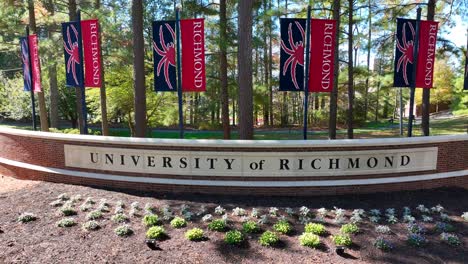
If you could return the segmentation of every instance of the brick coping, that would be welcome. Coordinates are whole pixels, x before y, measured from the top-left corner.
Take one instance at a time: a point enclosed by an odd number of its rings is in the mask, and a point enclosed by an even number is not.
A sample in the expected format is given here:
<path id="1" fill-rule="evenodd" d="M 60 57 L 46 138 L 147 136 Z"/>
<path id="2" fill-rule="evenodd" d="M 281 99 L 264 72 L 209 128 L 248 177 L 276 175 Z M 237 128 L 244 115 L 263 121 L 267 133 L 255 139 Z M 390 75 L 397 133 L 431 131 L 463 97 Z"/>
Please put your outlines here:
<path id="1" fill-rule="evenodd" d="M 166 139 L 144 138 L 119 137 L 87 135 L 80 135 L 33 131 L 0 127 L 0 133 L 36 138 L 66 141 L 93 143 L 100 143 L 120 145 L 166 146 L 189 147 L 197 147 L 242 148 L 292 148 L 315 147 L 352 147 L 375 146 L 407 145 L 439 143 L 459 141 L 468 141 L 468 134 L 420 137 L 404 138 L 387 138 L 365 139 L 349 139 L 327 140 L 222 140 L 200 139 Z"/>

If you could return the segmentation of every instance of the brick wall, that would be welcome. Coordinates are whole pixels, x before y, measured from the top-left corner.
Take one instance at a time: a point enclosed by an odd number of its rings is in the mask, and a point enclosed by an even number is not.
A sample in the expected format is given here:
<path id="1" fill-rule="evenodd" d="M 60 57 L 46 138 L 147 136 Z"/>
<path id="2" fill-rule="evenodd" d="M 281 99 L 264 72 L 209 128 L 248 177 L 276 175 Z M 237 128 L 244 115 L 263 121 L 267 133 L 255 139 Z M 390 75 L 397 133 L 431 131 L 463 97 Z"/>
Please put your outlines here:
<path id="1" fill-rule="evenodd" d="M 226 146 L 190 146 L 175 144 L 171 146 L 164 145 L 136 143 L 130 141 L 116 144 L 113 140 L 88 142 L 71 138 L 49 137 L 43 133 L 28 132 L 31 134 L 21 134 L 0 130 L 0 158 L 49 168 L 62 169 L 75 172 L 89 172 L 110 175 L 154 178 L 159 179 L 169 179 L 206 180 L 220 182 L 229 180 L 240 181 L 311 181 L 334 180 L 374 179 L 379 178 L 416 176 L 468 170 L 468 136 L 457 137 L 457 140 L 448 140 L 444 143 L 439 140 L 428 140 L 424 143 L 404 144 L 394 144 L 374 146 L 368 144 L 364 145 L 335 146 L 333 141 L 329 146 L 319 146 L 307 145 L 303 147 L 272 147 Z M 344 176 L 296 177 L 242 177 L 202 176 L 165 175 L 142 173 L 127 173 L 65 167 L 64 148 L 65 144 L 72 145 L 160 150 L 238 152 L 303 152 L 371 150 L 420 148 L 425 147 L 438 147 L 437 170 L 415 172 Z M 142 183 L 114 180 L 107 180 L 74 176 L 63 173 L 52 173 L 35 170 L 24 166 L 10 165 L 0 162 L 0 174 L 18 178 L 83 185 L 162 192 L 178 192 L 236 194 L 279 195 L 317 195 L 359 193 L 435 188 L 445 186 L 456 186 L 468 188 L 468 174 L 457 177 L 450 177 L 439 179 L 379 184 L 342 186 L 298 187 L 261 187 L 211 186 L 168 184 Z"/>

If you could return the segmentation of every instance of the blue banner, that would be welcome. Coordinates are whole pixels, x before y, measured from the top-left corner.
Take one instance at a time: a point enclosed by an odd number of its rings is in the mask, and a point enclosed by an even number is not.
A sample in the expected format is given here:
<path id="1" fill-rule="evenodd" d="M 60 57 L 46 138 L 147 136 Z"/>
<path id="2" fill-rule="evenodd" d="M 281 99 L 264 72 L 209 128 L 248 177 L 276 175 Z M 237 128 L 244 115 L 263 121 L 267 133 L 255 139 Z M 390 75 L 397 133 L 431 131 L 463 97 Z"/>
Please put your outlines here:
<path id="1" fill-rule="evenodd" d="M 29 51 L 28 38 L 24 37 L 20 37 L 21 55 L 23 72 L 24 86 L 24 91 L 31 91 L 32 84 L 32 80 L 30 62 Z"/>
<path id="2" fill-rule="evenodd" d="M 62 29 L 65 60 L 66 74 L 66 85 L 74 87 L 83 87 L 84 83 L 83 68 L 81 56 L 82 53 L 81 32 L 80 22 L 68 22 L 66 23 L 62 23 Z"/>
<path id="3" fill-rule="evenodd" d="M 464 82 L 464 90 L 468 90 L 468 50 L 467 50 L 465 58 L 465 65 Z M 467 47 L 468 49 L 468 46 Z"/>
<path id="4" fill-rule="evenodd" d="M 304 75 L 305 39 L 306 19 L 282 18 L 280 21 L 281 49 L 280 56 L 280 84 L 279 91 L 304 91 Z"/>
<path id="5" fill-rule="evenodd" d="M 412 19 L 407 19 L 397 18 L 396 45 L 394 68 L 394 87 L 410 87 L 412 83 L 412 79 L 414 67 L 413 56 L 414 43 L 416 32 L 416 20 Z"/>
<path id="6" fill-rule="evenodd" d="M 152 28 L 153 37 L 152 41 L 154 65 L 154 83 L 155 91 L 173 91 L 173 92 L 177 91 L 176 78 L 176 46 L 175 21 L 153 21 Z"/>

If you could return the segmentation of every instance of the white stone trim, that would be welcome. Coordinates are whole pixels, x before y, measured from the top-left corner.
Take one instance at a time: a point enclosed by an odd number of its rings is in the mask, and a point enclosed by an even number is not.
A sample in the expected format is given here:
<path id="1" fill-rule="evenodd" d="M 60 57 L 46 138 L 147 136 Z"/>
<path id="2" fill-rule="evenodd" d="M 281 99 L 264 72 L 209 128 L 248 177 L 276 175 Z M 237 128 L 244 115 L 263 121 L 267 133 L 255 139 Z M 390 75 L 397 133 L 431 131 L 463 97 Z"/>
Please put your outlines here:
<path id="1" fill-rule="evenodd" d="M 180 185 L 205 186 L 256 187 L 315 187 L 338 186 L 372 185 L 377 184 L 397 183 L 419 181 L 424 181 L 447 178 L 468 176 L 468 170 L 410 176 L 398 177 L 375 178 L 363 179 L 329 180 L 303 181 L 236 181 L 230 180 L 226 181 L 222 180 L 201 180 L 179 179 L 154 178 L 148 177 L 139 177 L 119 175 L 96 173 L 85 172 L 54 168 L 28 164 L 3 158 L 0 158 L 0 164 L 5 164 L 31 170 L 61 175 L 94 179 L 119 181 L 139 183 L 152 183 L 157 184 Z"/>
<path id="2" fill-rule="evenodd" d="M 119 137 L 67 134 L 33 131 L 0 127 L 0 133 L 37 138 L 60 140 L 71 142 L 101 143 L 108 145 L 132 145 L 155 146 L 188 147 L 197 147 L 242 148 L 293 148 L 316 147 L 353 147 L 376 146 L 408 145 L 432 143 L 437 143 L 457 141 L 468 141 L 468 134 L 439 136 L 418 137 L 362 139 L 321 140 L 219 140 L 201 139 L 197 140 L 189 139 L 165 139 L 143 138 Z"/>

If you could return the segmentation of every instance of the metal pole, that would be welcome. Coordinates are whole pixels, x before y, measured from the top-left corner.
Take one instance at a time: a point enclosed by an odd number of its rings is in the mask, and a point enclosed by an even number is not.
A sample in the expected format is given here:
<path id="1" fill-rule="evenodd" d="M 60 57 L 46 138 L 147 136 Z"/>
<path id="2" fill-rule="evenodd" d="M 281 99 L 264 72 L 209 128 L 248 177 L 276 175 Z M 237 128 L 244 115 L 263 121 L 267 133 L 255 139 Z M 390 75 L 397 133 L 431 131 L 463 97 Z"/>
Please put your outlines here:
<path id="1" fill-rule="evenodd" d="M 83 118 L 82 122 L 82 126 L 80 126 L 81 130 L 81 134 L 88 134 L 87 116 L 86 101 L 85 89 L 84 78 L 84 69 L 82 43 L 81 21 L 81 10 L 77 10 L 77 18 L 79 30 L 78 31 L 78 48 L 80 60 L 80 64 L 83 70 L 82 69 L 83 74 L 81 76 L 80 84 L 81 82 L 80 90 L 81 88 L 82 112 Z"/>
<path id="2" fill-rule="evenodd" d="M 414 41 L 413 52 L 413 67 L 411 84 L 410 91 L 410 107 L 409 111 L 408 132 L 408 137 L 412 137 L 412 132 L 414 117 L 413 112 L 415 95 L 417 66 L 417 62 L 419 46 L 419 39 L 421 12 L 421 7 L 418 7 L 417 11 L 416 28 L 416 33 Z"/>
<path id="3" fill-rule="evenodd" d="M 34 79 L 33 70 L 31 66 L 31 53 L 29 45 L 29 26 L 26 26 L 26 41 L 28 48 L 28 60 L 29 64 L 28 67 L 30 70 L 31 85 L 30 90 L 31 97 L 32 115 L 32 125 L 35 132 L 37 130 L 36 115 L 35 105 L 34 86 Z"/>
<path id="4" fill-rule="evenodd" d="M 403 91 L 401 87 L 399 89 L 399 101 L 400 109 L 399 114 L 400 112 L 399 119 L 399 124 L 400 136 L 404 135 L 403 134 L 403 101 L 403 97 L 402 93 Z"/>
<path id="5" fill-rule="evenodd" d="M 181 73 L 181 66 L 180 45 L 180 9 L 176 7 L 176 29 L 177 57 L 177 89 L 178 95 L 179 125 L 180 139 L 184 138 L 184 131 L 183 110 L 183 100 L 182 96 L 183 96 L 182 90 L 181 79 L 182 78 Z"/>
<path id="6" fill-rule="evenodd" d="M 309 4 L 307 11 L 306 32 L 306 41 L 305 54 L 306 58 L 305 59 L 304 84 L 304 116 L 303 121 L 304 125 L 303 130 L 303 139 L 307 141 L 307 136 L 308 114 L 308 97 L 309 91 L 308 87 L 309 79 L 309 66 L 310 44 L 310 40 L 311 8 Z"/>

